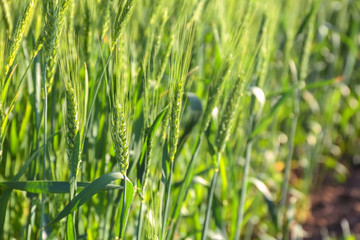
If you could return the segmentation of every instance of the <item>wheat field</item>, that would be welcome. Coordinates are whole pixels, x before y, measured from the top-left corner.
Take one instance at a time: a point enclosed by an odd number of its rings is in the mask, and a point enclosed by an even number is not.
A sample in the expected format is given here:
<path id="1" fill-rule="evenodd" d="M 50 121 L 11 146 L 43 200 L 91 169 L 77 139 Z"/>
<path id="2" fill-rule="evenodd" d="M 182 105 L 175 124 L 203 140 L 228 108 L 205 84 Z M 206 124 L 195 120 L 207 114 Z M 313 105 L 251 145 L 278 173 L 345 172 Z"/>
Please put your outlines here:
<path id="1" fill-rule="evenodd" d="M 311 236 L 302 228 L 311 214 L 311 192 L 320 187 L 326 176 L 332 175 L 340 182 L 344 182 L 352 166 L 358 165 L 360 141 L 360 1 L 354 0 L 155 0 L 0 0 L 0 239 L 220 239 L 305 239 Z M 350 240 L 359 237 L 350 230 L 337 238 Z M 326 232 L 323 239 L 338 239 Z"/>

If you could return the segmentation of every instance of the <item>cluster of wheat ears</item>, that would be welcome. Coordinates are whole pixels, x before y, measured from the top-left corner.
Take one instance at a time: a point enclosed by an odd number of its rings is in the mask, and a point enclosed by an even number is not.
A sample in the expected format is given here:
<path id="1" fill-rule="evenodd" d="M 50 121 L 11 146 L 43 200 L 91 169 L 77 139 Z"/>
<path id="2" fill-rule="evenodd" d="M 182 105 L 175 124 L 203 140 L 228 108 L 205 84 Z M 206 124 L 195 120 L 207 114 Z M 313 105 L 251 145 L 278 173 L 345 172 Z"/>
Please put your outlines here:
<path id="1" fill-rule="evenodd" d="M 316 92 L 327 88 L 322 101 L 334 101 L 339 83 L 344 88 L 351 83 L 352 70 L 355 65 L 358 28 L 339 23 L 339 28 L 347 34 L 347 43 L 338 58 L 345 63 L 344 84 L 337 81 L 337 65 L 330 71 L 319 70 L 315 63 L 328 61 L 321 48 L 335 43 L 329 32 L 334 30 L 323 23 L 333 16 L 343 19 L 360 17 L 356 11 L 344 15 L 342 8 L 359 8 L 359 3 L 349 0 L 335 7 L 318 0 L 295 1 L 262 0 L 169 0 L 0 0 L 0 239 L 275 239 L 305 236 L 301 225 L 309 208 L 308 194 L 317 165 L 314 161 L 326 147 L 326 131 L 334 127 L 326 117 L 318 122 L 305 116 L 337 110 L 322 105 L 317 108 Z M 304 171 L 303 180 L 291 181 L 293 166 Z"/>

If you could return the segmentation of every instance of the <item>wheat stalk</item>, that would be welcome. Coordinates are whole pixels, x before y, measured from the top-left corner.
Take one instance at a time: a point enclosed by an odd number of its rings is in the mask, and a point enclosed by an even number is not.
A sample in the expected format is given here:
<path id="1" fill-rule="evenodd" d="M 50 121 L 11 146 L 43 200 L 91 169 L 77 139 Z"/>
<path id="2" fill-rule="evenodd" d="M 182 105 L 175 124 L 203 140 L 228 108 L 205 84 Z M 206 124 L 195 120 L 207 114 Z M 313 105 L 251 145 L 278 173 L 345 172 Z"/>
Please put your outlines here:
<path id="1" fill-rule="evenodd" d="M 7 1 L 8 0 L 0 0 L 0 8 L 2 9 L 3 15 L 7 30 L 8 33 L 11 33 L 13 27 L 12 24 L 11 17 L 8 4 Z"/>
<path id="2" fill-rule="evenodd" d="M 12 42 L 7 60 L 7 63 L 5 67 L 4 78 L 5 79 L 10 69 L 13 64 L 18 51 L 24 35 L 25 33 L 26 25 L 27 27 L 29 23 L 30 25 L 30 19 L 33 11 L 34 3 L 35 0 L 30 0 L 26 7 L 24 12 L 17 26 L 14 34 L 12 38 Z"/>
<path id="3" fill-rule="evenodd" d="M 125 206 L 126 196 L 126 185 L 127 179 L 126 174 L 129 164 L 128 140 L 127 135 L 127 131 L 123 107 L 119 103 L 115 103 L 112 109 L 111 116 L 111 134 L 113 142 L 115 152 L 115 156 L 120 168 L 120 172 L 124 175 L 123 184 L 123 206 L 121 210 L 120 221 L 120 228 L 118 239 L 122 239 L 122 233 L 124 221 Z"/>
<path id="4" fill-rule="evenodd" d="M 221 158 L 221 154 L 224 148 L 229 137 L 230 130 L 232 129 L 232 126 L 240 94 L 241 84 L 241 78 L 239 77 L 236 81 L 235 85 L 230 96 L 229 96 L 224 109 L 218 130 L 216 141 L 217 150 L 216 159 L 216 167 L 214 175 L 212 179 L 209 191 L 209 195 L 207 205 L 207 209 L 202 231 L 202 240 L 206 240 L 207 231 L 210 219 L 213 198 L 218 177 Z"/>

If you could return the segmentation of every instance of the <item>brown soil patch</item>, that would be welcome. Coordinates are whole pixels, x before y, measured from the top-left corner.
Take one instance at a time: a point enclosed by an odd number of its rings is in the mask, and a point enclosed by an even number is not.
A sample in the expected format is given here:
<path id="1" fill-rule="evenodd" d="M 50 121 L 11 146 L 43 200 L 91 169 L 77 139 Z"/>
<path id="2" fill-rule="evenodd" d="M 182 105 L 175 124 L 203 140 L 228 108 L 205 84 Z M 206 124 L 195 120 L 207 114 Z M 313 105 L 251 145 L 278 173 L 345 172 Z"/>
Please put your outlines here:
<path id="1" fill-rule="evenodd" d="M 307 239 L 312 240 L 322 239 L 322 232 L 328 232 L 330 236 L 336 236 L 338 237 L 343 236 L 343 231 L 341 225 L 341 221 L 345 219 L 348 223 L 352 234 L 355 234 L 357 239 L 360 239 L 360 168 L 352 169 L 345 184 L 334 183 L 334 181 L 325 181 L 321 188 L 315 191 L 311 196 L 311 215 L 304 227 L 305 231 L 309 234 Z"/>

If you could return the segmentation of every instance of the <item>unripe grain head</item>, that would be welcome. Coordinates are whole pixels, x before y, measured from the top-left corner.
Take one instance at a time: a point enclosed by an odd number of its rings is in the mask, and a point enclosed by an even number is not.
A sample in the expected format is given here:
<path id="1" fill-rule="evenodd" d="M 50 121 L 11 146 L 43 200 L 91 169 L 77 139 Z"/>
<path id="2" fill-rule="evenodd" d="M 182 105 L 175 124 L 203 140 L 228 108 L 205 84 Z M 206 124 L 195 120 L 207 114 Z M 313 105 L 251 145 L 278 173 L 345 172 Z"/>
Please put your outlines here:
<path id="1" fill-rule="evenodd" d="M 77 102 L 73 87 L 72 87 L 70 83 L 68 83 L 66 87 L 66 97 L 67 109 L 66 126 L 66 130 L 67 138 L 66 136 L 67 144 L 67 151 L 68 159 L 71 159 L 72 157 L 75 142 L 75 138 L 79 131 L 80 123 L 79 125 L 78 113 L 78 109 Z"/>
<path id="2" fill-rule="evenodd" d="M 146 186 L 148 181 L 149 171 L 151 163 L 152 155 L 153 142 L 152 138 L 148 138 L 147 141 L 146 157 L 145 172 L 143 187 L 144 190 Z"/>
<path id="3" fill-rule="evenodd" d="M 204 112 L 202 121 L 201 126 L 201 132 L 203 132 L 207 129 L 210 122 L 211 117 L 211 113 L 218 103 L 220 97 L 222 93 L 224 86 L 225 78 L 228 71 L 228 65 L 227 65 L 223 67 L 223 68 L 211 89 L 209 94 L 206 107 Z"/>
<path id="4" fill-rule="evenodd" d="M 119 8 L 112 31 L 113 37 L 113 41 L 111 46 L 111 50 L 112 52 L 117 42 L 120 37 L 122 28 L 129 18 L 131 13 L 134 2 L 134 0 L 127 0 L 123 8 Z"/>
<path id="5" fill-rule="evenodd" d="M 3 118 L 3 114 L 1 104 L 0 105 L 0 163 L 2 159 L 2 149 L 3 151 L 2 146 L 2 130 Z"/>
<path id="6" fill-rule="evenodd" d="M 178 142 L 180 125 L 180 119 L 182 103 L 183 89 L 183 81 L 179 80 L 177 84 L 173 87 L 173 92 L 171 102 L 171 107 L 170 124 L 169 145 L 169 157 L 170 161 L 173 161 L 177 150 L 177 146 Z"/>
<path id="7" fill-rule="evenodd" d="M 123 107 L 119 104 L 117 102 L 113 108 L 111 114 L 111 134 L 114 146 L 115 154 L 117 161 L 120 166 L 120 172 L 124 175 L 125 175 L 128 168 L 129 162 L 128 144 L 127 135 L 127 131 Z"/>
<path id="8" fill-rule="evenodd" d="M 8 0 L 0 0 L 0 6 L 3 13 L 3 17 L 6 25 L 7 31 L 9 33 L 11 33 L 12 29 L 13 25 L 12 27 L 12 22 L 10 14 L 9 7 L 7 1 Z"/>
<path id="9" fill-rule="evenodd" d="M 216 144 L 218 152 L 222 152 L 224 148 L 227 141 L 228 141 L 230 132 L 235 118 L 236 107 L 238 106 L 238 101 L 240 96 L 241 84 L 241 78 L 239 77 L 236 82 L 230 95 L 226 103 L 220 122 L 216 139 Z"/>
<path id="10" fill-rule="evenodd" d="M 34 1 L 36 0 L 30 0 L 25 9 L 24 13 L 19 21 L 12 39 L 12 41 L 9 54 L 7 59 L 7 63 L 5 67 L 5 69 L 4 78 L 5 78 L 14 62 L 16 56 L 25 33 L 26 26 L 30 23 L 31 17 L 33 11 L 34 5 Z"/>
<path id="11" fill-rule="evenodd" d="M 47 76 L 47 88 L 48 92 L 50 92 L 53 82 L 56 69 L 57 62 L 58 56 L 58 47 L 62 30 L 64 24 L 65 18 L 70 1 L 71 0 L 63 0 L 60 5 L 53 14 L 54 15 L 50 23 L 49 30 L 50 34 L 47 40 L 49 48 L 47 52 L 47 60 L 46 58 L 47 66 L 46 74 Z"/>

